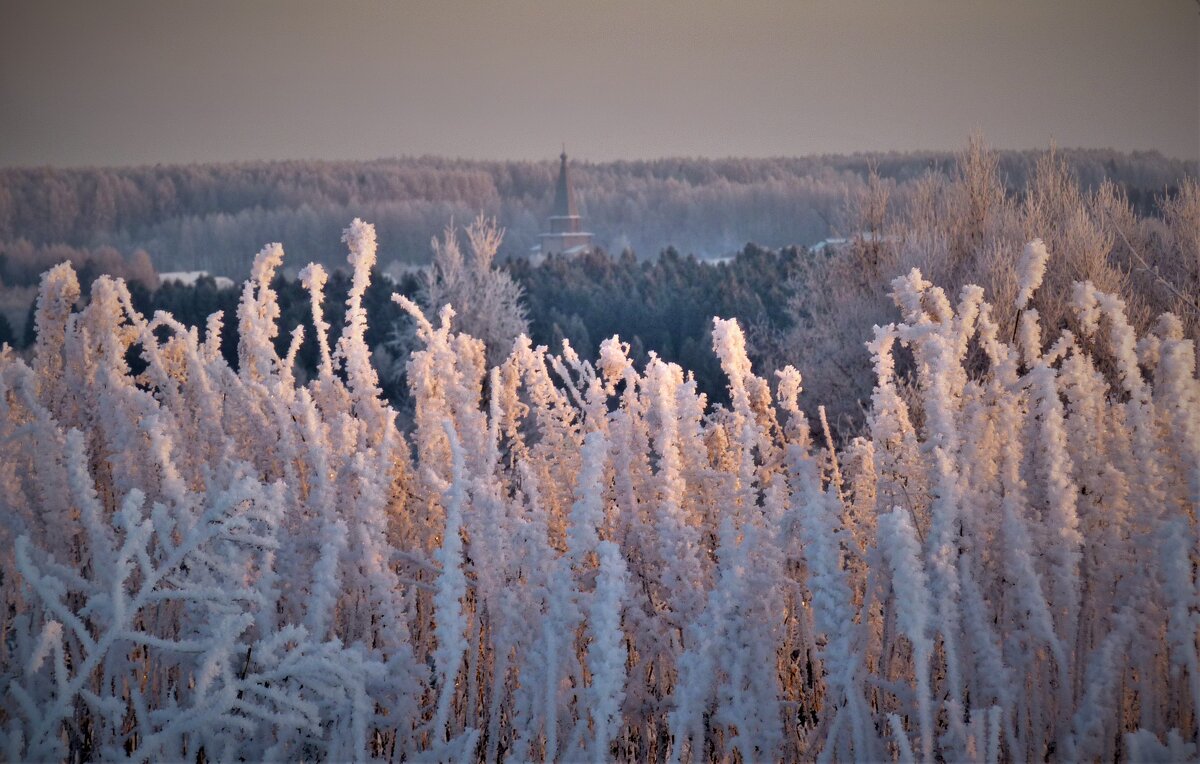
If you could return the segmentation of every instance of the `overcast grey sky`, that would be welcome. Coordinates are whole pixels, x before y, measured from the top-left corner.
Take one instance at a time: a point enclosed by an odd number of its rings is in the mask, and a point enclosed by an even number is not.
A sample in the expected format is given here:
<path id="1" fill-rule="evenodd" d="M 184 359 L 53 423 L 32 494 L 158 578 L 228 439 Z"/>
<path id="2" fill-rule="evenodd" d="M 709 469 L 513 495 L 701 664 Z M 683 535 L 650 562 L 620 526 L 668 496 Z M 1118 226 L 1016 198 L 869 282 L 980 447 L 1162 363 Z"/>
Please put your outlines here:
<path id="1" fill-rule="evenodd" d="M 437 2 L 329 2 L 248 0 L 57 2 L 0 0 L 0 165 L 81 165 L 286 158 L 368 158 L 425 153 L 478 158 L 545 158 L 555 155 L 562 140 L 577 157 L 596 160 L 677 155 L 754 156 L 961 146 L 974 128 L 997 148 L 1036 148 L 1048 145 L 1156 149 L 1174 157 L 1200 158 L 1200 7 L 1195 0 L 894 0 L 792 0 L 731 2 L 644 0 Z"/>

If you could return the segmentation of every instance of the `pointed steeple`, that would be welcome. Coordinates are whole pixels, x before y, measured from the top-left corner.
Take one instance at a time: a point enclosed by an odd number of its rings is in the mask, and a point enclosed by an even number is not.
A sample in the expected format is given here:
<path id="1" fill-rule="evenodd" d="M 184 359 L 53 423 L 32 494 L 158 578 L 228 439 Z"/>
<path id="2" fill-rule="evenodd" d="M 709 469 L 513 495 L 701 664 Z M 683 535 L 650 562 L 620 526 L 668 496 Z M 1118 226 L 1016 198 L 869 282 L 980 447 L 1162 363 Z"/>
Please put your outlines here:
<path id="1" fill-rule="evenodd" d="M 568 159 L 564 145 L 560 158 L 560 167 L 556 185 L 554 202 L 548 222 L 548 230 L 540 235 L 540 244 L 532 249 L 536 257 L 542 257 L 552 254 L 572 256 L 592 247 L 592 234 L 582 230 L 582 223 L 568 170 Z"/>
<path id="2" fill-rule="evenodd" d="M 552 216 L 564 218 L 578 217 L 578 211 L 572 185 L 568 174 L 567 157 L 564 144 L 563 150 L 560 156 L 560 168 L 556 188 L 555 201 Z"/>

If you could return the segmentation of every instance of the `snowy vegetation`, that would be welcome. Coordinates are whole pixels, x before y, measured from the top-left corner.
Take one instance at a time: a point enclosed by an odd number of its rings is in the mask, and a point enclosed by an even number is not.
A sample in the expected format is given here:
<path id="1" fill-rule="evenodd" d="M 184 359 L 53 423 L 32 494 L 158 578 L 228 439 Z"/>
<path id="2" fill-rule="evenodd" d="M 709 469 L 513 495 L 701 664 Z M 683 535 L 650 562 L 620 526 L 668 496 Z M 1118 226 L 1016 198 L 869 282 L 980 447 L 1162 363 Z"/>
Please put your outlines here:
<path id="1" fill-rule="evenodd" d="M 1181 322 L 1185 338 L 1200 338 L 1200 189 L 1194 176 L 1181 179 L 1176 194 L 1158 196 L 1155 214 L 1139 213 L 1130 195 L 1107 178 L 1089 190 L 1059 151 L 1042 153 L 1016 194 L 1007 189 L 999 151 L 989 151 L 976 136 L 969 143 L 949 176 L 929 174 L 908 190 L 876 173 L 847 200 L 846 216 L 855 235 L 825 258 L 802 258 L 790 280 L 789 321 L 752 334 L 752 356 L 769 369 L 791 364 L 804 370 L 812 399 L 827 406 L 835 426 L 845 419 L 860 420 L 873 392 L 872 358 L 861 343 L 874 326 L 894 320 L 891 279 L 914 268 L 952 295 L 971 283 L 984 288 L 994 306 L 994 318 L 1000 326 L 1014 327 L 1021 299 L 1039 312 L 1041 325 L 1049 338 L 1066 329 L 1080 335 L 1082 328 L 1071 301 L 1075 282 L 1088 281 L 1123 300 L 1128 321 L 1140 333 L 1148 332 L 1159 315 L 1171 311 Z M 1041 238 L 1054 259 L 1038 274 L 1020 269 L 1026 242 Z M 1030 298 L 1028 278 L 1037 275 L 1040 287 Z"/>
<path id="2" fill-rule="evenodd" d="M 522 290 L 509 273 L 494 267 L 494 260 L 504 234 L 493 219 L 487 219 L 481 213 L 465 230 L 470 250 L 464 254 L 454 226 L 446 227 L 441 239 L 433 239 L 434 260 L 432 264 L 420 273 L 416 298 L 423 310 L 432 312 L 448 303 L 455 307 L 457 330 L 483 342 L 486 364 L 489 368 L 502 362 L 511 348 L 513 339 L 530 333 L 525 307 L 521 304 Z M 382 349 L 397 356 L 390 364 L 376 361 L 376 365 L 387 367 L 388 374 L 403 382 L 408 358 L 417 341 L 411 320 L 393 324 L 391 341 Z"/>
<path id="3" fill-rule="evenodd" d="M 764 377 L 752 371 L 741 327 L 715 319 L 712 346 L 728 380 L 729 406 L 709 405 L 685 370 L 654 357 L 639 369 L 618 337 L 603 341 L 593 364 L 565 344 L 556 356 L 522 338 L 490 369 L 483 342 L 456 331 L 450 306 L 431 316 L 403 297 L 420 341 L 406 362 L 416 424 L 404 434 L 380 397 L 361 303 L 376 252 L 374 229 L 358 220 L 345 233 L 353 272 L 341 336 L 331 345 L 322 307 L 325 270 L 306 268 L 316 338 L 298 331 L 276 352 L 279 307 L 270 283 L 284 250 L 269 244 L 256 258 L 236 316 L 212 316 L 203 330 L 135 311 L 122 281 L 99 277 L 84 308 L 71 266 L 57 266 L 42 277 L 30 359 L 0 351 L 0 626 L 0 753 L 6 760 L 671 760 L 1195 760 L 1200 703 L 1198 557 L 1200 553 L 1200 393 L 1193 343 L 1170 313 L 1139 334 L 1118 297 L 1082 280 L 1069 291 L 1073 330 L 1045 330 L 1033 303 L 1057 253 L 1038 240 L 1028 244 L 1016 290 L 994 306 L 975 285 L 949 295 L 914 270 L 890 283 L 898 315 L 868 337 L 875 381 L 864 435 L 836 448 L 825 418 L 804 416 L 801 372 L 789 367 Z M 318 374 L 300 385 L 293 366 L 302 341 L 319 347 Z M 239 323 L 237 371 L 218 348 L 223 319 Z M 910 385 L 896 372 L 899 362 L 914 369 Z"/>
<path id="4" fill-rule="evenodd" d="M 428 263 L 428 243 L 450 220 L 469 221 L 480 211 L 498 219 L 508 232 L 499 258 L 525 255 L 538 241 L 553 203 L 558 145 L 550 145 L 545 161 L 481 161 L 427 157 L 335 162 L 321 161 L 258 162 L 73 169 L 0 167 L 0 272 L 8 285 L 15 284 L 2 262 L 6 253 L 18 277 L 39 275 L 45 267 L 30 272 L 29 265 L 60 255 L 58 244 L 80 248 L 73 259 L 88 257 L 88 249 L 109 244 L 127 255 L 144 248 L 160 271 L 201 270 L 242 280 L 248 274 L 248 255 L 266 241 L 285 241 L 298 262 L 316 261 L 329 269 L 339 263 L 337 249 L 327 246 L 353 216 L 370 218 L 380 231 L 381 262 Z M 572 162 L 572 174 L 588 226 L 604 249 L 618 255 L 627 246 L 646 258 L 669 246 L 705 257 L 735 252 L 749 240 L 770 248 L 811 244 L 835 233 L 852 234 L 840 215 L 845 197 L 862 189 L 870 166 L 898 186 L 893 199 L 903 201 L 928 172 L 940 176 L 953 170 L 955 154 L 943 151 L 748 159 L 673 158 L 647 161 Z M 1155 152 L 1124 153 L 1107 150 L 1069 150 L 1061 152 L 1084 187 L 1092 190 L 1107 178 L 1124 188 L 1139 215 L 1152 211 L 1155 198 L 1196 173 L 1196 163 L 1166 158 Z M 1000 171 L 1013 191 L 1024 188 L 1041 151 L 999 151 Z"/>

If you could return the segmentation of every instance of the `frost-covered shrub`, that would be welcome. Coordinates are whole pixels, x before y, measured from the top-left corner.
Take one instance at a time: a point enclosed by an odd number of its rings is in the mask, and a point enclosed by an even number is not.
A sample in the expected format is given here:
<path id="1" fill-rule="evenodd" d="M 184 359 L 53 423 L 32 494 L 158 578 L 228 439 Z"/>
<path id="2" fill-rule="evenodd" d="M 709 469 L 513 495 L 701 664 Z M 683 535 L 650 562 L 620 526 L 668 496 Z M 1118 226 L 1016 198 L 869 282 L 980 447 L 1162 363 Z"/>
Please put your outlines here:
<path id="1" fill-rule="evenodd" d="M 861 344 L 873 327 L 892 321 L 891 280 L 915 269 L 953 295 L 967 285 L 980 285 L 990 297 L 995 322 L 1014 338 L 1019 315 L 1026 306 L 1036 309 L 1049 336 L 1056 336 L 1063 328 L 1079 333 L 1070 301 L 1073 284 L 1085 281 L 1124 300 L 1127 319 L 1143 333 L 1161 312 L 1172 312 L 1181 320 L 1185 337 L 1197 340 L 1200 325 L 1200 189 L 1193 178 L 1183 178 L 1177 193 L 1158 199 L 1161 216 L 1139 214 L 1119 186 L 1107 181 L 1087 187 L 1073 171 L 1064 153 L 1051 149 L 1037 159 L 1026 179 L 1007 177 L 1001 169 L 1001 153 L 988 150 L 977 135 L 959 155 L 953 173 L 932 171 L 900 187 L 872 172 L 864 185 L 847 194 L 842 246 L 808 254 L 795 277 L 788 311 L 791 328 L 756 338 L 755 352 L 779 365 L 792 364 L 805 371 L 813 402 L 805 409 L 814 414 L 817 403 L 826 405 L 837 424 L 852 432 L 860 428 L 871 393 L 870 357 Z M 1026 268 L 1028 242 L 1043 240 L 1043 266 Z M 973 372 L 981 370 L 982 355 L 972 354 L 966 365 Z M 1041 288 L 1032 293 L 1024 278 L 1036 275 Z M 903 383 L 909 383 L 907 355 L 901 355 Z"/>
<path id="2" fill-rule="evenodd" d="M 325 271 L 305 268 L 318 338 L 293 334 L 282 357 L 275 349 L 277 306 L 270 284 L 283 248 L 263 248 L 242 293 L 238 371 L 219 352 L 221 315 L 199 328 L 136 312 L 121 281 L 98 278 L 83 309 L 74 272 L 62 265 L 43 276 L 31 359 L 0 350 L 0 747 L 6 760 L 675 760 L 1194 760 L 1200 711 L 1200 532 L 1200 394 L 1194 346 L 1178 317 L 1166 313 L 1141 335 L 1119 297 L 1086 280 L 1071 287 L 1069 332 L 1043 325 L 1037 305 L 1043 275 L 1054 270 L 1053 246 L 1032 242 L 1001 307 L 972 285 L 953 298 L 913 269 L 889 285 L 899 312 L 873 329 L 871 403 L 864 435 L 837 451 L 824 413 L 809 427 L 800 370 L 781 369 L 775 389 L 751 368 L 741 327 L 715 320 L 713 348 L 729 381 L 729 406 L 710 406 L 685 370 L 654 357 L 640 370 L 619 338 L 605 340 L 593 365 L 565 344 L 558 356 L 519 337 L 500 364 L 489 367 L 485 343 L 455 330 L 450 306 L 433 319 L 405 298 L 419 344 L 406 361 L 415 414 L 412 432 L 400 432 L 370 363 L 361 300 L 375 254 L 374 229 L 356 220 L 344 236 L 353 273 L 342 337 L 331 349 L 322 310 Z M 301 342 L 318 343 L 318 375 L 299 386 L 292 368 Z M 915 385 L 901 384 L 896 350 L 904 347 Z"/>
<path id="3" fill-rule="evenodd" d="M 421 274 L 417 300 L 425 312 L 436 312 L 446 305 L 453 305 L 459 330 L 483 342 L 488 365 L 497 365 L 507 356 L 514 338 L 529 333 L 529 324 L 522 301 L 522 288 L 507 271 L 496 268 L 494 261 L 505 231 L 496 226 L 495 220 L 479 216 L 465 228 L 468 252 L 461 248 L 456 229 L 452 225 L 446 228 L 441 239 L 432 239 L 433 261 Z M 404 358 L 416 345 L 410 324 L 406 322 L 393 327 L 388 349 L 401 357 L 392 372 L 397 377 L 403 377 Z"/>

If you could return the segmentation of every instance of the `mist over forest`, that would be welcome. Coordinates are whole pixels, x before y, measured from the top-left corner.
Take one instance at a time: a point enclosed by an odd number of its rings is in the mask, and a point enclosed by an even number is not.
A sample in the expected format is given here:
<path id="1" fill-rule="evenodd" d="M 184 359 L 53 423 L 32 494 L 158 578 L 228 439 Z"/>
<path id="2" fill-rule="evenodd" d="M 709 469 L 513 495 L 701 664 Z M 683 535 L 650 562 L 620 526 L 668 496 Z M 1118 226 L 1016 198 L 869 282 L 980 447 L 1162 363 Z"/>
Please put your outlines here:
<path id="1" fill-rule="evenodd" d="M 500 261 L 527 254 L 545 225 L 551 206 L 558 161 L 480 161 L 424 157 L 357 162 L 308 161 L 178 165 L 94 169 L 0 168 L 0 278 L 8 285 L 32 285 L 44 268 L 66 258 L 78 263 L 98 249 L 108 262 L 100 271 L 147 278 L 144 257 L 120 271 L 109 246 L 128 259 L 143 249 L 158 272 L 202 270 L 240 280 L 248 274 L 252 254 L 268 241 L 285 242 L 292 261 L 340 265 L 337 242 L 346 221 L 356 216 L 373 222 L 380 236 L 380 266 L 429 263 L 430 241 L 452 221 L 464 223 L 483 212 L 506 230 L 498 255 Z M 715 159 L 687 158 L 596 163 L 571 159 L 571 170 L 585 225 L 600 248 L 616 255 L 627 249 L 646 259 L 669 247 L 702 259 L 730 255 L 749 242 L 772 249 L 810 245 L 833 235 L 855 233 L 845 214 L 847 200 L 864 189 L 871 167 L 894 187 L 890 204 L 902 211 L 923 175 L 952 173 L 956 161 L 954 152 L 890 153 L 765 159 Z M 1108 179 L 1124 190 L 1135 213 L 1152 214 L 1157 196 L 1171 197 L 1185 176 L 1195 174 L 1195 164 L 1152 153 L 1064 149 L 1057 151 L 1085 191 Z M 999 176 L 1009 193 L 1020 196 L 1042 151 L 997 151 Z"/>

